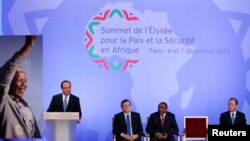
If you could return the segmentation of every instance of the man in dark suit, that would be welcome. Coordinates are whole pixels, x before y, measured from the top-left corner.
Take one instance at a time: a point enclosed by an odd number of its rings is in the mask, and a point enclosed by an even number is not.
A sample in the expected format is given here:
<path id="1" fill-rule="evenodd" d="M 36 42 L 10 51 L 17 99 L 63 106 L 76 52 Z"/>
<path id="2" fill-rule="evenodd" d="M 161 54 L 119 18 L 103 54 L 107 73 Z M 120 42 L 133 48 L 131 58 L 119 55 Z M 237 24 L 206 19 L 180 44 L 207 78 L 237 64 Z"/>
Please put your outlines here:
<path id="1" fill-rule="evenodd" d="M 172 113 L 167 111 L 168 107 L 167 103 L 163 102 L 160 102 L 158 106 L 158 112 L 152 113 L 150 116 L 146 129 L 147 133 L 151 134 L 150 135 L 150 140 L 153 141 L 175 141 L 174 134 L 176 134 L 177 135 L 179 131 L 178 126 L 176 122 L 175 115 Z"/>
<path id="2" fill-rule="evenodd" d="M 220 119 L 220 125 L 246 125 L 246 121 L 245 114 L 237 110 L 238 102 L 239 101 L 235 98 L 230 98 L 228 102 L 228 111 L 221 114 Z"/>
<path id="3" fill-rule="evenodd" d="M 131 110 L 131 103 L 129 100 L 125 99 L 121 102 L 121 104 L 122 112 L 119 113 L 114 116 L 113 130 L 113 134 L 117 135 L 116 136 L 116 140 L 119 141 L 141 141 L 141 137 L 143 134 L 143 130 L 140 115 L 139 113 L 133 112 Z"/>
<path id="4" fill-rule="evenodd" d="M 71 82 L 67 80 L 65 80 L 61 82 L 61 85 L 62 93 L 53 96 L 53 97 L 50 104 L 48 109 L 47 112 L 79 112 L 79 120 L 76 122 L 80 123 L 81 115 L 82 115 L 81 111 L 80 102 L 78 97 L 72 94 L 71 93 Z"/>

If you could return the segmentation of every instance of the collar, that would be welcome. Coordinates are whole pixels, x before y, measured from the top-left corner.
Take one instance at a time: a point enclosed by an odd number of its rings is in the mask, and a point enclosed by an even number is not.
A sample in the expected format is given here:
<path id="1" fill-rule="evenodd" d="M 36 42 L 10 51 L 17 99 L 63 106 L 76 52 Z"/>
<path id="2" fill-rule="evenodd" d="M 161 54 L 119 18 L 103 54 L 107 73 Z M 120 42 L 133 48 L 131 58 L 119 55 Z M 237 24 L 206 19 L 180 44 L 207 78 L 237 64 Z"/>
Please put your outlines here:
<path id="1" fill-rule="evenodd" d="M 22 103 L 26 108 L 28 105 L 28 104 L 24 99 L 20 98 L 19 99 L 19 103 L 17 100 L 15 96 L 11 94 L 9 94 L 9 95 L 13 101 L 15 101 L 17 104 Z"/>
<path id="2" fill-rule="evenodd" d="M 66 95 L 62 93 L 63 97 L 64 99 Z M 69 98 L 71 94 L 70 94 L 66 96 L 68 97 L 66 98 Z"/>
<path id="3" fill-rule="evenodd" d="M 236 111 L 232 112 L 230 112 L 230 116 L 232 116 L 233 113 L 235 117 L 236 115 Z"/>
<path id="4" fill-rule="evenodd" d="M 123 111 L 125 117 L 126 116 L 128 115 L 131 116 L 131 112 L 126 113 L 124 112 Z"/>
<path id="5" fill-rule="evenodd" d="M 166 112 L 162 115 L 165 117 L 166 116 Z M 160 116 L 163 116 L 159 113 L 161 112 L 158 112 Z"/>

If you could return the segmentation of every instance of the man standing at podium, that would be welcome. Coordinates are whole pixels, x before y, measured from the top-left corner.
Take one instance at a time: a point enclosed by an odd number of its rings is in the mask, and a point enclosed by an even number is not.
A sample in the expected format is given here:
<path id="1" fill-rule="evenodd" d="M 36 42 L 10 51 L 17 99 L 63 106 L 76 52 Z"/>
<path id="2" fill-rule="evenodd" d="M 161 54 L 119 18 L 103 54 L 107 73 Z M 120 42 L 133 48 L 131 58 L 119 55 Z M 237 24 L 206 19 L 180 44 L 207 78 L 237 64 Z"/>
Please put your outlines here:
<path id="1" fill-rule="evenodd" d="M 237 110 L 238 100 L 235 98 L 230 98 L 228 102 L 228 111 L 221 114 L 220 119 L 220 125 L 246 125 L 246 121 L 245 114 Z"/>
<path id="2" fill-rule="evenodd" d="M 115 115 L 114 119 L 113 128 L 113 132 L 116 136 L 116 140 L 119 141 L 141 141 L 141 137 L 143 133 L 143 130 L 140 115 L 139 113 L 133 112 L 131 110 L 131 103 L 128 99 L 124 99 L 121 103 L 122 112 L 119 113 Z"/>
<path id="3" fill-rule="evenodd" d="M 53 96 L 53 97 L 50 104 L 48 109 L 47 112 L 79 112 L 79 121 L 78 119 L 77 123 L 80 123 L 81 115 L 82 115 L 81 110 L 80 101 L 78 97 L 72 94 L 71 93 L 71 82 L 67 80 L 65 80 L 61 82 L 61 85 L 62 93 Z"/>
<path id="4" fill-rule="evenodd" d="M 37 125 L 36 120 L 31 109 L 28 104 L 23 98 L 26 89 L 28 85 L 25 71 L 19 66 L 23 61 L 30 50 L 33 46 L 36 40 L 36 36 L 26 36 L 26 40 L 22 48 L 11 57 L 0 69 L 0 138 L 8 139 L 15 138 L 41 138 L 40 132 Z"/>

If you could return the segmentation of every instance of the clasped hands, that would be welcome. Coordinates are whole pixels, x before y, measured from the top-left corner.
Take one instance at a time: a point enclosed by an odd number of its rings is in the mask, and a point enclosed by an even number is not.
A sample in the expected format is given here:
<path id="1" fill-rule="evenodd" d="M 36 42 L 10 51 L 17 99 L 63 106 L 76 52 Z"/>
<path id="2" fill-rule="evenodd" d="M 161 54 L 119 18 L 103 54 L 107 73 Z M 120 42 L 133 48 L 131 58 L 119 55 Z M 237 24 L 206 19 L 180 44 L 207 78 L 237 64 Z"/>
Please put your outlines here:
<path id="1" fill-rule="evenodd" d="M 162 133 L 156 132 L 155 135 L 156 138 L 159 139 L 165 139 L 169 136 L 168 135 L 167 133 Z"/>
<path id="2" fill-rule="evenodd" d="M 123 138 L 128 141 L 133 141 L 139 137 L 140 136 L 136 134 L 134 135 L 129 135 L 126 134 L 122 135 Z"/>

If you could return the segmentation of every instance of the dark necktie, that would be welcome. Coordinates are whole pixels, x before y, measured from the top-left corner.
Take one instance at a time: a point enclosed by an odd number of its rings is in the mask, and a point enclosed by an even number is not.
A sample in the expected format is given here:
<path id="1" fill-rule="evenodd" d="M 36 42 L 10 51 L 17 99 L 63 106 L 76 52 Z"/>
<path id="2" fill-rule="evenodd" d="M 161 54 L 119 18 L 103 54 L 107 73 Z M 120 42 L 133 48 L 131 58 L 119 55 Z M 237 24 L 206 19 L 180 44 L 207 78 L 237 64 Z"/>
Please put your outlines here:
<path id="1" fill-rule="evenodd" d="M 64 111 L 66 111 L 67 105 L 67 96 L 65 96 L 63 104 Z"/>
<path id="2" fill-rule="evenodd" d="M 236 114 L 232 113 L 231 119 L 233 126 L 235 122 L 235 118 L 234 115 Z"/>
<path id="3" fill-rule="evenodd" d="M 132 135 L 131 131 L 130 120 L 129 114 L 127 114 L 126 119 L 127 123 L 126 121 L 127 125 L 127 133 L 128 135 Z"/>

